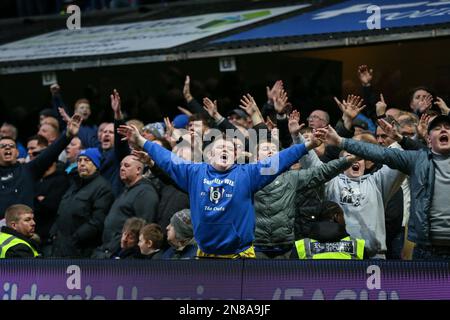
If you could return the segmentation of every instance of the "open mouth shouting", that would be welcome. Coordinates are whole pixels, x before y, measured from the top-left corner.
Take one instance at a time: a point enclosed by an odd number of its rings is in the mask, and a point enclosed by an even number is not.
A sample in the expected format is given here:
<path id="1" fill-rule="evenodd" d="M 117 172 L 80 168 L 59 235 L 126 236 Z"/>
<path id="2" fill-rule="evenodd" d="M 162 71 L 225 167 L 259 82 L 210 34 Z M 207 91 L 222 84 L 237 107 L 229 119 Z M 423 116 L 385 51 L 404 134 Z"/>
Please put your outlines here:
<path id="1" fill-rule="evenodd" d="M 229 156 L 226 152 L 225 152 L 221 154 L 220 158 L 221 162 L 226 163 L 228 162 Z"/>
<path id="2" fill-rule="evenodd" d="M 358 162 L 354 162 L 356 163 L 353 163 L 351 167 L 352 171 L 357 172 L 359 172 L 360 168 L 360 164 Z"/>
<path id="3" fill-rule="evenodd" d="M 439 137 L 439 142 L 442 144 L 448 144 L 449 142 L 449 135 L 448 137 L 447 133 L 443 133 L 445 134 L 441 134 Z"/>

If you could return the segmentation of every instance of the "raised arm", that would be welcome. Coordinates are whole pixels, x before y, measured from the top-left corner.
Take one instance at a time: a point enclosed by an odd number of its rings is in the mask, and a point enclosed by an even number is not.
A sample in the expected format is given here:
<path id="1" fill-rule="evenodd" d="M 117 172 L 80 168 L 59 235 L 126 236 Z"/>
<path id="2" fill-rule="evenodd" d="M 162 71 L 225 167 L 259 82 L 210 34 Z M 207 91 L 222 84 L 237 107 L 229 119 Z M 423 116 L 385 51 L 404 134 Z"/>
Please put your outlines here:
<path id="1" fill-rule="evenodd" d="M 362 106 L 363 100 L 358 96 L 352 95 L 348 95 L 347 99 L 340 102 L 335 96 L 334 98 L 335 102 L 343 113 L 342 118 L 345 128 L 350 131 L 352 130 L 352 123 L 353 119 L 357 117 L 358 115 L 366 106 Z"/>
<path id="2" fill-rule="evenodd" d="M 388 165 L 390 168 L 399 170 L 407 174 L 411 171 L 417 157 L 416 151 L 409 151 L 409 152 L 397 149 L 387 148 L 372 144 L 352 139 L 341 138 L 332 127 L 328 126 L 329 127 L 317 129 L 317 133 L 321 139 L 326 139 L 327 143 L 338 146 L 346 150 L 350 153 L 359 156 L 361 158 Z"/>
<path id="3" fill-rule="evenodd" d="M 66 131 L 54 142 L 47 148 L 37 157 L 33 160 L 26 164 L 30 168 L 33 173 L 35 179 L 40 178 L 50 166 L 53 162 L 57 161 L 59 155 L 76 135 L 77 135 L 81 124 L 82 119 L 80 115 L 75 114 L 69 121 L 67 127 Z"/>
<path id="4" fill-rule="evenodd" d="M 195 169 L 201 164 L 194 164 L 188 161 L 186 161 L 180 158 L 173 153 L 157 144 L 146 140 L 145 138 L 141 136 L 138 130 L 135 126 L 128 126 L 122 125 L 117 130 L 130 144 L 135 149 L 144 149 L 158 166 L 163 170 L 186 192 L 188 191 L 190 173 L 195 174 Z"/>
<path id="5" fill-rule="evenodd" d="M 292 140 L 289 131 L 288 122 L 289 120 L 287 115 L 291 113 L 292 107 L 291 103 L 288 100 L 287 92 L 283 89 L 279 90 L 279 94 L 274 96 L 274 106 L 276 113 L 277 127 L 279 131 L 280 141 L 283 148 L 287 148 L 292 144 Z"/>
<path id="6" fill-rule="evenodd" d="M 381 127 L 388 137 L 389 137 L 400 144 L 404 150 L 417 150 L 426 148 L 426 146 L 418 141 L 416 141 L 408 137 L 401 135 L 397 127 L 399 125 L 394 122 L 388 123 L 385 119 L 381 119 L 377 121 L 380 127 Z M 423 114 L 422 118 L 427 115 Z"/>
<path id="7" fill-rule="evenodd" d="M 297 144 L 305 143 L 306 141 L 300 131 L 304 124 L 299 124 L 300 117 L 300 113 L 295 109 L 289 116 L 289 130 L 294 143 Z M 299 161 L 301 165 L 301 167 L 305 169 L 313 167 L 320 166 L 322 162 L 317 155 L 313 148 L 311 149 L 306 156 L 302 157 Z"/>
<path id="8" fill-rule="evenodd" d="M 186 101 L 186 105 L 189 111 L 193 113 L 206 114 L 207 114 L 200 103 L 195 99 L 191 93 L 190 88 L 190 77 L 188 74 L 185 79 L 184 85 L 183 88 L 183 95 Z"/>
<path id="9" fill-rule="evenodd" d="M 121 109 L 121 100 L 118 90 L 114 89 L 112 94 L 110 95 L 111 105 L 114 115 L 114 150 L 115 156 L 119 164 L 123 158 L 130 154 L 130 149 L 126 141 L 121 139 L 121 137 L 118 133 L 117 130 L 120 126 L 125 124 L 124 118 Z"/>
<path id="10" fill-rule="evenodd" d="M 99 147 L 101 146 L 96 133 L 92 132 L 92 130 L 84 126 L 79 127 L 78 137 L 82 143 L 85 148 L 95 147 Z M 59 113 L 64 121 L 65 121 L 67 124 L 70 119 L 69 113 L 68 115 L 66 111 L 66 110 L 62 108 L 58 108 Z"/>
<path id="11" fill-rule="evenodd" d="M 322 164 L 318 166 L 307 169 L 298 170 L 297 175 L 298 178 L 297 187 L 299 190 L 303 189 L 307 190 L 308 189 L 314 188 L 329 181 L 345 170 L 350 167 L 353 162 L 357 160 L 355 156 L 348 156 L 333 160 L 327 163 Z"/>
<path id="12" fill-rule="evenodd" d="M 315 138 L 303 144 L 296 144 L 270 157 L 256 163 L 247 165 L 250 170 L 251 176 L 251 184 L 252 192 L 256 192 L 275 179 L 279 175 L 287 170 L 296 162 L 310 150 L 318 146 L 320 142 Z"/>
<path id="13" fill-rule="evenodd" d="M 358 67 L 357 74 L 359 79 L 362 87 L 363 98 L 366 103 L 368 107 L 365 111 L 365 113 L 372 121 L 376 121 L 375 107 L 377 100 L 377 98 L 372 86 L 373 74 L 374 71 L 366 65 L 361 65 Z"/>
<path id="14" fill-rule="evenodd" d="M 59 85 L 55 83 L 50 86 L 50 91 L 52 96 L 51 100 L 53 113 L 55 114 L 59 123 L 60 129 L 62 132 L 66 127 L 66 122 L 62 116 L 60 115 L 59 108 L 62 108 L 66 113 L 67 114 L 71 114 L 71 110 L 66 106 L 62 98 L 61 91 L 61 89 Z"/>

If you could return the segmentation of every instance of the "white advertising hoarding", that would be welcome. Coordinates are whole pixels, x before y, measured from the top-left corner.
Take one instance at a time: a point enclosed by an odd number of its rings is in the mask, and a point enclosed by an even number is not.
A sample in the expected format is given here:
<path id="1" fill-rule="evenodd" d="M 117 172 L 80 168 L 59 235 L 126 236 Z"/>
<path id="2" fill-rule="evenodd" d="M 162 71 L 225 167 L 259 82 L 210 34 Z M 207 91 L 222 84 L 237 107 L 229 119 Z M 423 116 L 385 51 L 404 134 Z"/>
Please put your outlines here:
<path id="1" fill-rule="evenodd" d="M 90 56 L 151 50 L 172 48 L 196 40 L 227 31 L 309 6 L 308 4 L 275 8 L 211 14 L 142 22 L 91 27 L 82 27 L 82 21 L 83 17 L 81 12 L 81 30 L 71 30 L 65 29 L 45 34 L 0 46 L 0 62 L 46 59 L 82 56 Z"/>

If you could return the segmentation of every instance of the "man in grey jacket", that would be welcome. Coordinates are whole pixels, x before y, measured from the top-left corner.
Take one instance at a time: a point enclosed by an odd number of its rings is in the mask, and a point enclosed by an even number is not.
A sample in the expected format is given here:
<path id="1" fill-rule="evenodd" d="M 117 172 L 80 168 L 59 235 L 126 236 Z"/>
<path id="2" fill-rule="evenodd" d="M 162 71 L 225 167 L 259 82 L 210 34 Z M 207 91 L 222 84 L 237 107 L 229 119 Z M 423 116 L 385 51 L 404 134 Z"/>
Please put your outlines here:
<path id="1" fill-rule="evenodd" d="M 321 130 L 322 137 L 327 136 L 328 140 L 357 155 L 361 155 L 370 160 L 384 163 L 405 173 L 410 175 L 411 186 L 411 201 L 408 240 L 416 243 L 413 259 L 450 258 L 450 228 L 448 224 L 450 217 L 450 206 L 448 206 L 448 197 L 450 186 L 450 117 L 441 115 L 432 120 L 428 126 L 428 142 L 431 150 L 416 150 L 406 151 L 385 148 L 348 139 L 341 138 L 330 128 Z"/>
<path id="2" fill-rule="evenodd" d="M 332 201 L 337 203 L 343 208 L 346 224 L 346 229 L 349 235 L 355 238 L 364 239 L 368 258 L 385 259 L 387 250 L 386 241 L 385 209 L 387 203 L 391 198 L 399 189 L 402 183 L 405 178 L 404 174 L 397 170 L 393 170 L 386 166 L 371 174 L 364 174 L 365 168 L 365 160 L 355 161 L 346 171 L 330 181 L 326 184 L 325 193 L 326 200 Z M 318 129 L 319 137 L 325 139 L 323 132 L 327 129 Z M 363 154 L 351 153 L 368 160 L 372 160 Z M 333 128 L 329 127 L 328 131 L 333 133 L 338 136 Z M 328 144 L 334 144 L 328 139 Z M 320 161 L 316 156 L 315 162 Z M 350 154 L 343 152 L 344 156 Z"/>
<path id="3" fill-rule="evenodd" d="M 104 229 L 102 239 L 102 245 L 95 250 L 92 256 L 94 258 L 110 258 L 112 254 L 120 249 L 120 243 L 123 227 L 127 219 L 134 217 L 143 218 L 147 223 L 156 222 L 159 198 L 157 193 L 151 182 L 143 178 L 143 169 L 144 165 L 134 155 L 130 155 L 121 160 L 120 171 L 120 177 L 125 186 L 123 191 L 113 203 L 104 222 Z"/>

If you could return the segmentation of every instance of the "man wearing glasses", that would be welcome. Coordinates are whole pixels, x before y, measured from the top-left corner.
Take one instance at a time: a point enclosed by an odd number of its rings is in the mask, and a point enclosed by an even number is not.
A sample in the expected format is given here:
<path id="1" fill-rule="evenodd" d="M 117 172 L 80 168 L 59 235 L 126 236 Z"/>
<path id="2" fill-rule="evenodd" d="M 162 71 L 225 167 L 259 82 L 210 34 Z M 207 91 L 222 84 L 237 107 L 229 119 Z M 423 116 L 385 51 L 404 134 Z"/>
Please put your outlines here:
<path id="1" fill-rule="evenodd" d="M 314 129 L 326 127 L 329 123 L 330 119 L 328 113 L 322 110 L 314 110 L 307 119 L 308 121 L 308 126 Z"/>
<path id="2" fill-rule="evenodd" d="M 23 204 L 33 208 L 33 203 L 34 189 L 36 181 L 41 178 L 50 165 L 57 160 L 58 156 L 64 149 L 71 140 L 73 136 L 77 135 L 82 118 L 78 115 L 74 115 L 70 120 L 67 128 L 67 132 L 46 149 L 35 159 L 27 163 L 23 164 L 18 163 L 17 159 L 19 154 L 15 140 L 10 137 L 4 137 L 0 138 L 0 219 L 3 219 L 6 208 L 14 204 Z"/>

